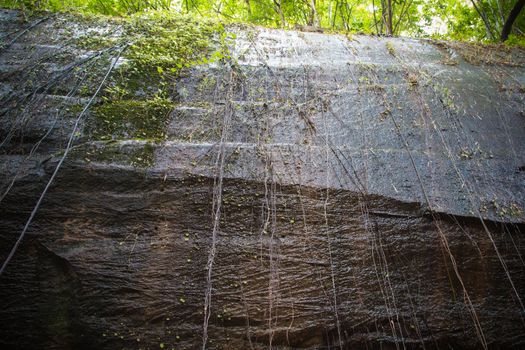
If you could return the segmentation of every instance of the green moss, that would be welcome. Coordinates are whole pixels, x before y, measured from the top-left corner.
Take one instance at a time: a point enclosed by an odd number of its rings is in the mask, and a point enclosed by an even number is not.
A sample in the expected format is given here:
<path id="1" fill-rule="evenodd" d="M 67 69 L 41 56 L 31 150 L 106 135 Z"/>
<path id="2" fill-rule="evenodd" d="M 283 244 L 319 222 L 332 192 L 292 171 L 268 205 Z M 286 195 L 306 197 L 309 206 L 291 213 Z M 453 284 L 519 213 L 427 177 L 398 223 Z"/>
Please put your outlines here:
<path id="1" fill-rule="evenodd" d="M 98 163 L 114 163 L 142 168 L 150 167 L 154 164 L 156 144 L 153 140 L 138 140 L 130 144 L 126 144 L 110 142 L 87 144 L 74 148 L 70 153 L 70 159 L 89 163 L 93 162 Z"/>
<path id="2" fill-rule="evenodd" d="M 454 51 L 456 53 L 465 61 L 472 65 L 479 66 L 483 65 L 492 66 L 498 66 L 521 67 L 525 65 L 525 61 L 515 54 L 515 48 L 501 43 L 497 44 L 487 44 L 466 42 L 450 41 L 431 41 L 445 56 L 443 64 L 456 65 L 458 64 L 457 60 L 450 60 L 450 51 Z"/>
<path id="3" fill-rule="evenodd" d="M 234 36 L 226 32 L 222 24 L 214 20 L 201 19 L 166 11 L 145 12 L 121 19 L 122 33 L 117 36 L 107 37 L 102 29 L 99 34 L 91 33 L 78 39 L 77 46 L 84 49 L 100 50 L 115 46 L 127 44 L 127 48 L 123 53 L 123 60 L 113 73 L 102 94 L 101 102 L 92 109 L 93 116 L 88 126 L 88 131 L 95 140 L 138 138 L 162 140 L 166 138 L 166 126 L 175 100 L 180 97 L 175 93 L 184 89 L 175 87 L 183 70 L 193 66 L 230 58 L 228 51 L 229 40 Z M 206 81 L 206 86 L 211 85 L 213 81 Z"/>
<path id="4" fill-rule="evenodd" d="M 94 108 L 91 129 L 92 138 L 104 140 L 109 139 L 134 139 L 138 138 L 151 139 L 166 139 L 165 126 L 169 121 L 169 117 L 173 108 L 173 104 L 169 99 L 157 98 L 147 100 L 120 100 L 108 101 Z"/>
<path id="5" fill-rule="evenodd" d="M 409 85 L 409 88 L 413 88 L 419 85 L 418 76 L 417 74 L 413 72 L 409 72 L 406 76 L 406 79 Z"/>
<path id="6" fill-rule="evenodd" d="M 392 43 L 392 42 L 389 41 L 385 44 L 387 49 L 389 53 L 389 54 L 395 57 L 396 57 L 396 51 Z"/>
<path id="7" fill-rule="evenodd" d="M 74 15 L 73 19 L 65 15 L 63 27 L 71 21 L 85 34 L 76 39 L 75 44 L 78 49 L 100 51 L 127 45 L 127 49 L 122 54 L 121 60 L 105 83 L 104 89 L 98 96 L 98 102 L 90 107 L 89 116 L 86 120 L 86 134 L 90 136 L 91 142 L 72 150 L 70 154 L 71 159 L 84 162 L 114 163 L 137 167 L 150 167 L 154 164 L 156 143 L 167 139 L 166 129 L 170 121 L 175 104 L 178 98 L 177 92 L 183 91 L 178 78 L 184 74 L 184 70 L 197 65 L 230 59 L 228 47 L 234 35 L 227 32 L 221 23 L 210 19 L 200 19 L 171 12 L 154 11 L 142 13 L 114 20 L 110 25 L 99 16 Z M 90 97 L 106 72 L 115 51 L 109 50 L 90 67 L 90 73 L 78 90 L 80 95 Z M 213 89 L 217 82 L 214 78 L 205 77 L 198 87 L 202 94 Z M 84 107 L 83 103 L 70 106 L 71 113 L 78 114 Z M 77 32 L 72 30 L 69 36 Z"/>
<path id="8" fill-rule="evenodd" d="M 124 55 L 126 63 L 119 67 L 118 73 L 113 80 L 112 86 L 119 87 L 128 92 L 121 97 L 134 98 L 141 96 L 147 99 L 155 95 L 167 96 L 173 89 L 176 80 L 184 69 L 199 65 L 230 58 L 227 47 L 231 34 L 227 33 L 221 23 L 210 20 L 198 20 L 193 17 L 178 14 L 171 12 L 156 11 L 144 13 L 130 17 L 125 26 L 125 32 L 123 36 L 130 45 Z"/>
<path id="9" fill-rule="evenodd" d="M 470 150 L 465 148 L 466 149 L 461 149 L 458 154 L 459 158 L 463 160 L 468 160 L 473 158 L 474 154 L 474 152 Z"/>
<path id="10" fill-rule="evenodd" d="M 99 35 L 94 35 L 92 33 L 83 35 L 76 39 L 75 45 L 79 48 L 87 50 L 93 50 L 93 51 L 105 49 L 114 46 L 119 43 L 119 39 L 115 37 L 110 37 Z"/>
<path id="11" fill-rule="evenodd" d="M 359 68 L 363 71 L 366 72 L 375 72 L 379 69 L 379 65 L 375 64 L 375 63 L 360 61 L 356 61 L 355 64 L 355 66 Z M 351 62 L 346 63 L 350 65 L 354 64 Z"/>
<path id="12" fill-rule="evenodd" d="M 217 81 L 215 77 L 213 77 L 205 76 L 199 83 L 197 87 L 197 91 L 202 92 L 212 92 L 215 87 L 217 83 Z"/>
<path id="13" fill-rule="evenodd" d="M 213 39 L 220 45 L 227 37 L 222 24 L 209 20 L 198 20 L 191 16 L 187 16 L 161 11 L 154 11 L 132 16 L 126 27 L 126 35 L 132 38 L 132 44 L 126 55 L 132 60 L 135 66 L 152 67 L 160 67 L 159 73 L 166 71 L 172 73 L 184 68 L 197 64 L 207 63 L 211 59 L 219 59 L 224 56 L 221 50 L 213 50 L 212 43 Z"/>
<path id="14" fill-rule="evenodd" d="M 358 86 L 358 90 L 359 92 L 364 91 L 371 91 L 379 93 L 382 93 L 386 91 L 385 86 L 385 85 L 373 83 L 364 83 L 366 84 L 361 84 Z"/>
<path id="15" fill-rule="evenodd" d="M 155 152 L 155 146 L 151 143 L 146 143 L 142 147 L 137 149 L 130 155 L 129 160 L 131 165 L 138 167 L 150 167 L 154 165 L 155 155 L 154 150 Z"/>
<path id="16" fill-rule="evenodd" d="M 229 57 L 227 48 L 229 40 L 233 38 L 234 34 L 226 32 L 223 23 L 209 19 L 198 19 L 192 16 L 184 15 L 169 11 L 146 11 L 119 20 L 123 28 L 122 33 L 117 36 L 108 36 L 105 30 L 98 34 L 91 32 L 78 38 L 76 42 L 77 47 L 87 49 L 102 49 L 117 45 L 128 44 L 129 46 L 123 55 L 127 60 L 127 64 L 120 68 L 120 73 L 124 75 L 142 73 L 155 73 L 156 78 L 162 78 L 166 75 L 175 76 L 183 69 L 199 64 L 203 64 Z M 77 22 L 88 22 L 92 19 L 86 15 L 76 15 L 87 19 L 76 18 Z"/>
<path id="17" fill-rule="evenodd" d="M 518 204 L 514 202 L 502 202 L 495 197 L 490 200 L 488 199 L 482 200 L 480 205 L 479 210 L 484 216 L 491 212 L 492 214 L 497 216 L 501 219 L 510 219 L 523 218 L 524 214 L 523 208 Z"/>
<path id="18" fill-rule="evenodd" d="M 509 215 L 512 217 L 522 217 L 524 213 L 523 209 L 516 203 L 511 203 L 508 208 Z"/>

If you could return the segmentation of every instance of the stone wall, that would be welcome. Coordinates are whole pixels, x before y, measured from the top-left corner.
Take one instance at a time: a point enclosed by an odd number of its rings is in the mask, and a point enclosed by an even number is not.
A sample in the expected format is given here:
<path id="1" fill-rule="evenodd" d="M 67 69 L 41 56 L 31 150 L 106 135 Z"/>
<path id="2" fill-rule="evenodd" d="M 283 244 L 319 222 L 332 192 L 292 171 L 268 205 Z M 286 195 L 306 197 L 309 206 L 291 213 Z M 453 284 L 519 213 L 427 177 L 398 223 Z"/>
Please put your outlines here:
<path id="1" fill-rule="evenodd" d="M 119 71 L 116 67 L 85 115 L 81 113 L 116 58 L 116 51 L 88 48 L 79 39 L 87 34 L 120 37 L 120 24 L 56 15 L 23 23 L 16 12 L 1 11 L 0 26 L 4 44 L 0 50 L 0 160 L 0 256 L 4 261 L 56 167 L 61 166 L 16 254 L 0 278 L 0 343 L 3 349 L 201 349 L 206 328 L 208 349 L 434 349 L 525 348 L 524 316 L 525 266 L 524 260 L 525 156 L 525 54 L 522 50 L 400 38 L 333 35 L 230 26 L 229 58 L 184 69 L 168 86 L 170 104 L 147 114 L 136 106 L 122 105 L 121 120 L 112 119 L 106 135 L 97 132 L 104 121 L 96 112 Z M 80 124 L 64 163 L 59 163 L 78 115 Z M 139 135 L 137 125 L 154 126 L 156 133 Z M 152 76 L 144 76 L 145 83 L 157 86 Z M 130 59 L 124 51 L 116 66 Z M 136 91 L 137 99 L 148 90 Z"/>

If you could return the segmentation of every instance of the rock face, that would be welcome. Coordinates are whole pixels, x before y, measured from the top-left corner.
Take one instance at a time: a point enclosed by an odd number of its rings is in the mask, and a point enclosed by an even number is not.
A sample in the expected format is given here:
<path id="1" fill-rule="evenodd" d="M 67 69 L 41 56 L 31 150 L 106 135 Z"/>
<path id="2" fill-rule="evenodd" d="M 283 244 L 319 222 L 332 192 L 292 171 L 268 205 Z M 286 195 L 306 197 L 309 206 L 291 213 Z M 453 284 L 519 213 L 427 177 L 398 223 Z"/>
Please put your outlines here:
<path id="1" fill-rule="evenodd" d="M 173 105 L 163 126 L 164 140 L 133 137 L 123 132 L 109 140 L 94 137 L 92 113 L 80 119 L 82 128 L 75 135 L 75 145 L 61 166 L 16 254 L 0 278 L 1 349 L 201 349 L 205 335 L 207 349 L 434 349 L 525 348 L 525 241 L 524 235 L 525 181 L 525 53 L 521 50 L 407 39 L 355 37 L 252 28 L 229 28 L 237 37 L 230 44 L 231 60 L 190 68 L 171 85 Z M 118 36 L 118 26 L 56 17 L 21 24 L 15 12 L 1 11 L 0 19 L 3 44 L 0 52 L 1 142 L 0 258 L 5 259 L 59 162 L 75 121 L 91 95 L 69 93 L 77 81 L 66 73 L 78 70 L 97 85 L 112 62 L 103 59 L 84 65 L 85 58 L 95 54 L 65 39 L 91 30 Z"/>

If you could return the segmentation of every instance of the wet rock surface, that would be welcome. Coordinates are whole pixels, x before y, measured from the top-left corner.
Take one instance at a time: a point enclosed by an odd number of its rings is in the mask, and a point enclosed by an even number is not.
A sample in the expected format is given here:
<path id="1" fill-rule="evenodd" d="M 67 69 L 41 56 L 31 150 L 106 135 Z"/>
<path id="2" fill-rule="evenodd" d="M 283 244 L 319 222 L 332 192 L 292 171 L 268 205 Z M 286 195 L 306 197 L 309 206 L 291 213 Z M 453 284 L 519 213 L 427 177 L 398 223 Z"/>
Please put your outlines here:
<path id="1" fill-rule="evenodd" d="M 73 145 L 15 256 L 0 279 L 1 318 L 0 339 L 3 349 L 201 349 L 207 310 L 207 349 L 362 349 L 477 348 L 518 349 L 525 347 L 525 279 L 524 246 L 525 170 L 524 52 L 518 49 L 488 48 L 419 40 L 333 35 L 252 28 L 230 28 L 237 35 L 230 48 L 233 59 L 190 68 L 171 85 L 173 109 L 162 123 L 163 139 L 139 138 L 126 120 L 109 140 L 92 132 L 97 121 L 88 111 Z M 59 161 L 77 117 L 92 95 L 73 90 L 79 76 L 99 84 L 112 61 L 106 58 L 82 63 L 97 52 L 81 48 L 73 38 L 89 31 L 119 33 L 116 24 L 86 22 L 66 16 L 21 23 L 15 12 L 1 11 L 0 24 L 4 44 L 0 51 L 1 145 L 0 257 L 7 256 Z M 205 310 L 205 294 L 211 286 L 211 307 Z M 211 267 L 211 283 L 206 279 Z"/>

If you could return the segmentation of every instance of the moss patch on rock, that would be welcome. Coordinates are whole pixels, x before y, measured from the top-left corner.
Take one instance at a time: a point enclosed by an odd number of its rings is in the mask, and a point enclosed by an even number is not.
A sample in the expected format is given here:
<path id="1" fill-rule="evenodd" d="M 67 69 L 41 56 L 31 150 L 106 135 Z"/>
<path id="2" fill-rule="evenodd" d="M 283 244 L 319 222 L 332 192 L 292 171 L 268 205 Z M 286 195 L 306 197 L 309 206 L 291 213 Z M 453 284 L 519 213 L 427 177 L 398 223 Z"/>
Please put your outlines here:
<path id="1" fill-rule="evenodd" d="M 98 142 L 89 144 L 85 144 L 74 148 L 70 153 L 70 158 L 79 161 L 90 163 L 113 163 L 128 166 L 143 168 L 154 166 L 156 143 L 154 140 L 131 140 L 133 141 L 111 142 Z"/>
<path id="2" fill-rule="evenodd" d="M 115 139 L 135 139 L 139 138 L 148 139 L 166 139 L 165 126 L 169 121 L 169 117 L 173 108 L 172 100 L 160 98 L 154 98 L 146 100 L 121 100 L 109 101 L 97 106 L 93 110 L 94 117 L 91 124 L 91 133 L 94 138 L 102 140 L 114 138 Z"/>
<path id="3" fill-rule="evenodd" d="M 131 17 L 126 27 L 126 35 L 132 40 L 127 55 L 132 61 L 132 66 L 136 68 L 147 68 L 154 67 L 159 68 L 158 73 L 177 73 L 180 69 L 222 58 L 225 56 L 224 44 L 228 35 L 221 23 L 210 20 L 197 19 L 193 17 L 167 12 L 150 12 Z"/>
<path id="4" fill-rule="evenodd" d="M 121 59 L 102 93 L 100 102 L 92 108 L 87 130 L 93 140 L 126 139 L 143 139 L 162 140 L 166 139 L 166 129 L 172 109 L 178 98 L 177 89 L 178 79 L 185 69 L 198 65 L 231 58 L 228 52 L 228 44 L 233 35 L 226 32 L 222 23 L 208 19 L 201 19 L 166 11 L 152 11 L 138 14 L 122 19 L 120 23 L 119 35 L 109 37 L 104 35 L 104 31 L 91 31 L 89 36 L 80 36 L 76 46 L 83 49 L 106 50 L 114 46 L 128 45 Z"/>

